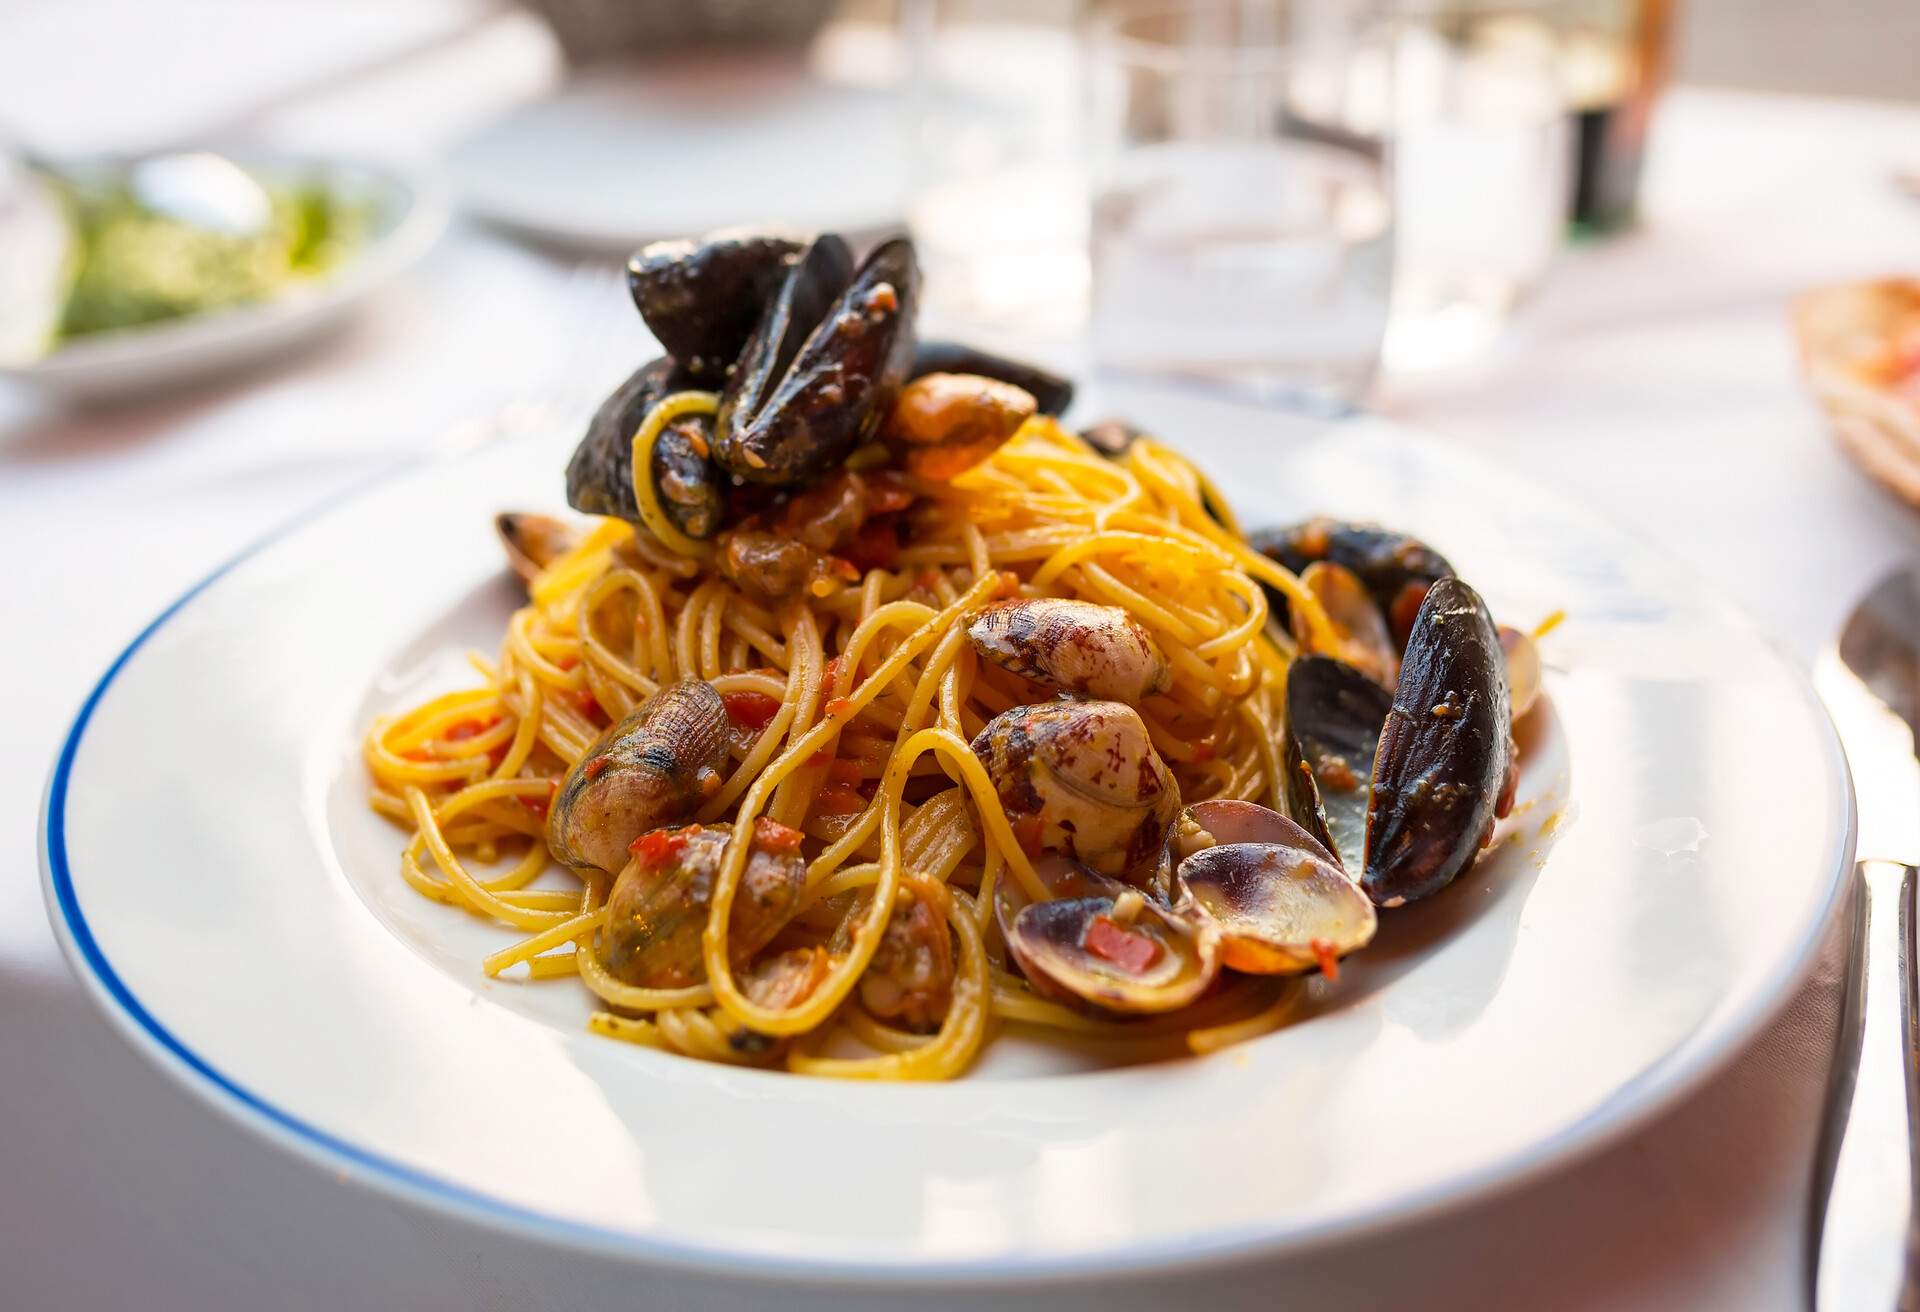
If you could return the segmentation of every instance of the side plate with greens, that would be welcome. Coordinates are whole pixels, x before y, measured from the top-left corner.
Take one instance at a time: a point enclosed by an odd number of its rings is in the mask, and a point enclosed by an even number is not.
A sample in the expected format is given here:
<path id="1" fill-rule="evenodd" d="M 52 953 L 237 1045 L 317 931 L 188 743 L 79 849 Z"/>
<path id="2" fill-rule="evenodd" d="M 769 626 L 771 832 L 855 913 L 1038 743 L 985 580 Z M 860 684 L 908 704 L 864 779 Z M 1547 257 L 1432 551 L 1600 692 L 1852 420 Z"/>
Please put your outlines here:
<path id="1" fill-rule="evenodd" d="M 36 240 L 9 244 L 26 267 L 8 273 L 14 292 L 0 302 L 0 377 L 22 380 L 76 399 L 125 395 L 256 361 L 305 341 L 342 319 L 354 306 L 421 256 L 443 229 L 447 214 L 437 186 L 373 164 L 238 150 L 225 155 L 257 183 L 262 213 L 244 230 L 225 229 L 157 209 L 133 181 L 135 161 L 118 157 L 65 162 L 19 180 L 0 218 Z"/>

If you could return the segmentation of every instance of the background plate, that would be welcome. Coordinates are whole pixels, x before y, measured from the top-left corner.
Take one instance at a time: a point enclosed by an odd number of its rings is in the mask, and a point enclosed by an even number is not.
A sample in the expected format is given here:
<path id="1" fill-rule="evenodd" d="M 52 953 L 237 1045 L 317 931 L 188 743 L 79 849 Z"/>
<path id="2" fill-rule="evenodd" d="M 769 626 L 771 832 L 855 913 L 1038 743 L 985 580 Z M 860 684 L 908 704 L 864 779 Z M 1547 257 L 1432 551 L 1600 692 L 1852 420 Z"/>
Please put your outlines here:
<path id="1" fill-rule="evenodd" d="M 962 1083 L 938 1087 L 849 1085 L 703 1065 L 581 1033 L 578 988 L 484 982 L 476 955 L 507 937 L 399 891 L 397 833 L 356 808 L 358 739 L 368 707 L 413 695 L 468 640 L 491 646 L 502 610 L 489 518 L 496 508 L 555 504 L 572 428 L 398 477 L 249 556 L 164 614 L 108 674 L 77 722 L 50 783 L 44 847 L 54 919 L 77 968 L 126 1031 L 209 1100 L 344 1175 L 530 1234 L 652 1261 L 756 1275 L 907 1283 L 1106 1273 L 1293 1248 L 1389 1222 L 1529 1175 L 1619 1132 L 1696 1083 L 1773 1013 L 1799 976 L 1852 855 L 1849 793 L 1833 734 L 1802 678 L 1726 607 L 1651 553 L 1527 482 L 1376 419 L 1319 428 L 1266 411 L 1162 392 L 1101 397 L 1196 454 L 1252 524 L 1326 511 L 1385 519 L 1429 538 L 1511 623 L 1570 613 L 1548 643 L 1550 713 L 1535 717 L 1521 808 L 1495 852 L 1444 895 L 1386 918 L 1381 939 L 1293 1028 L 1210 1058 L 1087 1072 L 1032 1044 L 1005 1048 Z"/>

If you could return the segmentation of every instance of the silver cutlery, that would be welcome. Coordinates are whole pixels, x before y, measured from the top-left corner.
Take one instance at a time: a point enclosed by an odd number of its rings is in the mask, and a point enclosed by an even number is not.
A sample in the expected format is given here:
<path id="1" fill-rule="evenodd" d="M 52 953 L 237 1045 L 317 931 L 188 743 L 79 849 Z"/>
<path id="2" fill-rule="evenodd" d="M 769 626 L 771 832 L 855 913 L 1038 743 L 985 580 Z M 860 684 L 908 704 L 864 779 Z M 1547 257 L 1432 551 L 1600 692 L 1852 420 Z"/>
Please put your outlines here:
<path id="1" fill-rule="evenodd" d="M 1920 1174 L 1920 991 L 1915 958 L 1916 866 L 1920 858 L 1920 762 L 1914 757 L 1920 733 L 1920 573 L 1903 569 L 1882 580 L 1855 608 L 1835 644 L 1817 663 L 1816 680 L 1846 747 L 1855 786 L 1859 840 L 1851 901 L 1848 970 L 1839 1039 L 1817 1167 L 1812 1222 L 1811 1297 L 1816 1312 L 1920 1312 L 1920 1246 L 1916 1242 L 1915 1193 Z"/>

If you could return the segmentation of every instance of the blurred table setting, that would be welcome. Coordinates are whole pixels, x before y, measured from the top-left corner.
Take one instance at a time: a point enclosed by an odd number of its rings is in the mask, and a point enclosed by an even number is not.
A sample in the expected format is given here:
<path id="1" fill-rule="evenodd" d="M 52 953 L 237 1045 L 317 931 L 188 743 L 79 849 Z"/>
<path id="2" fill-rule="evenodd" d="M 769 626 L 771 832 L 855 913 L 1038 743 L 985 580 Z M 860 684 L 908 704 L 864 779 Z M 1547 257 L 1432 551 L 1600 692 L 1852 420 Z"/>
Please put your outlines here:
<path id="1" fill-rule="evenodd" d="M 0 315 L 0 347 L 0 538 L 17 561 L 0 592 L 14 631 L 0 772 L 8 844 L 0 868 L 0 1095 L 14 1117 L 0 1148 L 0 1303 L 12 1308 L 663 1307 L 764 1307 L 757 1285 L 661 1273 L 637 1288 L 619 1263 L 540 1247 L 352 1189 L 222 1120 L 121 1043 L 71 978 L 47 926 L 33 837 L 48 764 L 86 690 L 151 616 L 249 543 L 405 462 L 460 450 L 607 390 L 648 347 L 617 270 L 638 242 L 761 218 L 869 238 L 906 225 L 921 246 L 930 315 L 980 341 L 1063 367 L 1231 393 L 1309 420 L 1374 409 L 1566 490 L 1702 577 L 1808 665 L 1870 582 L 1920 549 L 1915 513 L 1847 460 L 1800 371 L 1789 308 L 1808 289 L 1920 271 L 1920 204 L 1895 179 L 1920 169 L 1920 101 L 1708 87 L 1687 80 L 1688 60 L 1748 11 L 1654 0 L 1417 0 L 1384 26 L 1354 5 L 1100 6 L 1062 0 L 631 4 L 341 0 L 26 0 L 0 13 Z M 1753 1310 L 1804 1307 L 1806 1200 L 1839 1000 L 1837 938 L 1782 1018 L 1704 1091 L 1587 1161 L 1458 1210 L 1299 1258 L 1142 1283 L 1128 1297 L 1240 1306 Z M 356 203 L 405 212 L 292 295 L 313 304 L 296 322 L 268 305 L 227 337 L 141 351 L 131 338 L 62 373 L 74 336 L 39 356 L 64 311 L 27 241 L 57 242 L 23 180 L 43 164 L 186 151 L 301 166 Z M 782 1306 L 866 1306 L 815 1294 Z"/>

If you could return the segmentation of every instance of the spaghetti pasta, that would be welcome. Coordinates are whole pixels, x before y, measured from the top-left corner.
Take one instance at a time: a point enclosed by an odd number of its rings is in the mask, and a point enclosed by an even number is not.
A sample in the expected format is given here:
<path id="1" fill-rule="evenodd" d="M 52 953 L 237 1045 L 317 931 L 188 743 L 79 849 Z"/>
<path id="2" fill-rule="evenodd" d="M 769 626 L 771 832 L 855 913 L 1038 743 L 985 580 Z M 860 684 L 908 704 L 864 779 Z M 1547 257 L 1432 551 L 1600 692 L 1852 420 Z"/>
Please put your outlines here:
<path id="1" fill-rule="evenodd" d="M 1035 697 L 1019 676 L 981 661 L 965 638 L 968 618 L 997 598 L 1058 596 L 1122 608 L 1166 656 L 1167 682 L 1135 707 L 1185 802 L 1234 797 L 1286 809 L 1284 691 L 1294 644 L 1268 614 L 1264 584 L 1285 596 L 1308 634 L 1333 632 L 1319 598 L 1284 567 L 1250 548 L 1195 467 L 1148 438 L 1111 460 L 1050 419 L 1034 417 L 990 457 L 946 483 L 896 476 L 913 501 L 895 558 L 829 574 L 780 605 L 766 605 L 715 567 L 713 545 L 685 537 L 665 515 L 646 474 L 653 441 L 676 416 L 713 413 L 712 394 L 679 392 L 651 407 L 632 442 L 639 525 L 604 519 L 530 583 L 528 602 L 509 621 L 497 663 L 474 659 L 481 682 L 374 723 L 363 744 L 373 808 L 408 830 L 401 875 L 423 895 L 521 932 L 483 963 L 502 979 L 571 977 L 595 996 L 594 1033 L 685 1055 L 844 1078 L 945 1079 L 962 1073 L 1003 1024 L 1112 1040 L 1181 1038 L 1202 1052 L 1283 1024 L 1299 988 L 1250 978 L 1224 985 L 1192 1008 L 1146 1021 L 1104 1018 L 1043 995 L 1011 971 L 995 899 L 1046 900 L 1050 888 L 970 740 L 998 714 Z M 710 682 L 730 712 L 726 767 L 691 822 L 731 827 L 704 905 L 697 983 L 644 988 L 616 977 L 603 957 L 614 871 L 570 870 L 550 860 L 543 825 L 564 778 L 608 729 L 666 686 L 687 678 Z M 792 919 L 761 954 L 739 952 L 735 906 L 760 832 L 795 833 L 805 873 Z M 921 957 L 944 967 L 944 1012 L 921 1033 L 872 1012 L 862 999 L 876 960 L 898 961 L 907 923 L 919 924 Z M 785 969 L 791 988 L 767 986 L 767 961 Z"/>

